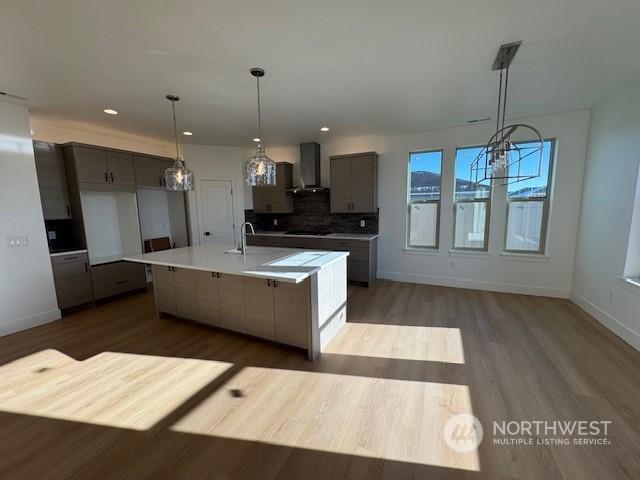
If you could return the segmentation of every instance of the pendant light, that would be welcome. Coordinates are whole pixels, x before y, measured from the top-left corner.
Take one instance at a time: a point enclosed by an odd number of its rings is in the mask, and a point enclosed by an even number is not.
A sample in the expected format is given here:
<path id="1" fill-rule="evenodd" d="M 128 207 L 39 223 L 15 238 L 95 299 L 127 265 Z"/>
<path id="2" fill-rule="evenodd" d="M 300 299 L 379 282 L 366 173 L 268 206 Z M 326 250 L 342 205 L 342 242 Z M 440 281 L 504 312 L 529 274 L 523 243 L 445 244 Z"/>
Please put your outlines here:
<path id="1" fill-rule="evenodd" d="M 540 132 L 535 128 L 526 124 L 515 124 L 505 125 L 506 110 L 509 74 L 509 68 L 522 42 L 515 42 L 501 46 L 493 65 L 493 70 L 500 72 L 499 83 L 498 108 L 495 133 L 491 137 L 471 165 L 471 183 L 478 183 L 488 180 L 499 180 L 505 185 L 539 177 L 541 172 L 543 148 L 544 144 Z M 512 137 L 517 131 L 520 138 L 526 140 L 518 144 L 513 142 Z"/>
<path id="2" fill-rule="evenodd" d="M 250 71 L 251 75 L 255 77 L 257 82 L 258 130 L 257 137 L 253 139 L 258 145 L 255 155 L 249 158 L 246 164 L 246 184 L 249 186 L 272 186 L 276 185 L 276 163 L 266 155 L 265 148 L 262 142 L 261 129 L 261 115 L 260 92 L 260 78 L 265 75 L 265 71 L 261 68 L 252 68 Z"/>
<path id="3" fill-rule="evenodd" d="M 173 123 L 176 151 L 176 157 L 173 165 L 165 170 L 165 181 L 166 189 L 172 191 L 190 191 L 194 189 L 193 178 L 193 172 L 185 167 L 183 158 L 180 154 L 178 140 L 175 110 L 175 102 L 179 101 L 179 97 L 174 95 L 169 94 L 165 96 L 170 102 L 171 100 L 173 116 Z"/>

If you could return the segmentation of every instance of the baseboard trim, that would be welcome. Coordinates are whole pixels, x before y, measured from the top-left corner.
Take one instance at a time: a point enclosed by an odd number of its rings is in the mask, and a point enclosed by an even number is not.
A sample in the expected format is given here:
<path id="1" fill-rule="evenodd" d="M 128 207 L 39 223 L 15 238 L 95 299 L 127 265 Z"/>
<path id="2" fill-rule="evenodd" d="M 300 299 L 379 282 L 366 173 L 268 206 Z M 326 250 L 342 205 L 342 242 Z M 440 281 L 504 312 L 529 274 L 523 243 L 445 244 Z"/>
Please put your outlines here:
<path id="1" fill-rule="evenodd" d="M 38 314 L 13 320 L 7 323 L 0 323 L 0 336 L 4 336 L 41 325 L 61 319 L 61 311 L 57 309 L 46 311 Z"/>
<path id="2" fill-rule="evenodd" d="M 571 292 L 570 296 L 570 300 L 597 320 L 604 326 L 610 330 L 627 343 L 640 352 L 640 334 L 635 332 L 611 315 L 576 292 Z"/>
<path id="3" fill-rule="evenodd" d="M 481 281 L 480 280 L 417 274 L 411 274 L 400 272 L 379 271 L 376 277 L 401 282 L 415 283 L 466 289 L 494 291 L 495 292 L 520 294 L 568 299 L 570 292 L 568 289 L 553 288 L 519 284 L 511 284 L 495 282 Z"/>

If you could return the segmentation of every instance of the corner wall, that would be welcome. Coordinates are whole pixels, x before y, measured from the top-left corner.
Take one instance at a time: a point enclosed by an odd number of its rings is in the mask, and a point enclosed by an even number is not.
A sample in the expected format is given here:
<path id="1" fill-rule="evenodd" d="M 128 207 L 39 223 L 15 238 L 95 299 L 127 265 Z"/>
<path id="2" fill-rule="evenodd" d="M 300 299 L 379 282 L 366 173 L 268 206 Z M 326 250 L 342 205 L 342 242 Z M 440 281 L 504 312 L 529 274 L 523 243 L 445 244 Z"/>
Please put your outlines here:
<path id="1" fill-rule="evenodd" d="M 48 249 L 35 167 L 35 162 L 27 109 L 22 106 L 0 102 L 0 169 L 3 173 L 3 185 L 0 189 L 0 336 L 52 321 L 60 318 Z M 8 248 L 7 236 L 28 236 L 28 247 Z"/>
<path id="2" fill-rule="evenodd" d="M 574 281 L 571 299 L 640 351 L 640 288 L 629 285 L 620 279 L 624 272 L 640 165 L 640 83 L 621 90 L 607 101 L 595 107 L 593 111 L 589 145 L 589 153 L 586 166 L 574 275 Z"/>

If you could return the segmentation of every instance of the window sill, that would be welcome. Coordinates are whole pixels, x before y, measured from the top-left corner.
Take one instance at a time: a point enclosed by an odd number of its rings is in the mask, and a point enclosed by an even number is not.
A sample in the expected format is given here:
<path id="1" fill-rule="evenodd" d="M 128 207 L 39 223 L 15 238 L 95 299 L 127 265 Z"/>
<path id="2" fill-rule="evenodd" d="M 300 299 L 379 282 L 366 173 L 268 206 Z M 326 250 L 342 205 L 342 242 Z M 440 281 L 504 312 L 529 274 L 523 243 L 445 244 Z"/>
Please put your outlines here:
<path id="1" fill-rule="evenodd" d="M 503 260 L 512 261 L 517 261 L 539 263 L 548 263 L 550 256 L 542 254 L 534 254 L 507 252 L 501 252 L 500 256 Z"/>
<path id="2" fill-rule="evenodd" d="M 403 249 L 406 254 L 418 255 L 433 256 L 440 256 L 440 250 L 435 248 L 430 248 L 426 247 L 422 248 L 416 247 L 406 247 Z"/>
<path id="3" fill-rule="evenodd" d="M 491 252 L 482 250 L 468 250 L 456 249 L 452 249 L 448 251 L 450 257 L 471 258 L 485 258 L 491 256 Z"/>
<path id="4" fill-rule="evenodd" d="M 619 280 L 624 288 L 628 290 L 632 291 L 640 295 L 640 278 L 636 277 L 626 277 L 622 276 L 624 277 L 619 277 Z"/>

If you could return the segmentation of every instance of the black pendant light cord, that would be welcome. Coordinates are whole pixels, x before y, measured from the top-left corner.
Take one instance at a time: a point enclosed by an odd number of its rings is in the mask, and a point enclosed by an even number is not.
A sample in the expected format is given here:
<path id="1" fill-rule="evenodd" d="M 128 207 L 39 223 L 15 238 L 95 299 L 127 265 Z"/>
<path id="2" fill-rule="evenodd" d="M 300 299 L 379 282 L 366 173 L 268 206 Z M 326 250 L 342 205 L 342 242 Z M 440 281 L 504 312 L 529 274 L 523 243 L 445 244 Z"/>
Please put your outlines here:
<path id="1" fill-rule="evenodd" d="M 256 75 L 257 87 L 257 91 L 258 113 L 258 137 L 262 142 L 261 129 L 261 109 L 260 88 L 260 77 Z"/>
<path id="2" fill-rule="evenodd" d="M 498 108 L 496 122 L 496 133 L 500 128 L 500 116 L 501 110 L 502 96 L 503 74 L 503 69 L 501 65 L 500 72 L 499 92 L 498 101 Z"/>
<path id="3" fill-rule="evenodd" d="M 176 159 L 178 160 L 180 157 L 178 139 L 175 108 L 175 100 L 171 100 L 172 104 L 173 117 L 173 121 L 174 135 L 176 147 Z"/>
<path id="4" fill-rule="evenodd" d="M 506 111 L 507 99 L 508 86 L 509 72 L 509 67 L 507 67 L 506 70 L 505 80 L 504 95 L 503 103 L 502 120 L 502 127 L 504 130 L 505 124 Z"/>

